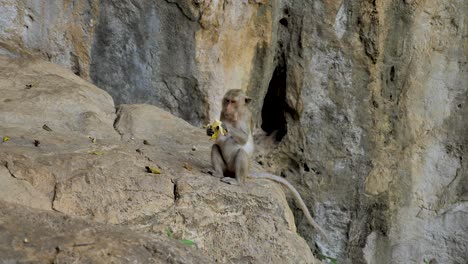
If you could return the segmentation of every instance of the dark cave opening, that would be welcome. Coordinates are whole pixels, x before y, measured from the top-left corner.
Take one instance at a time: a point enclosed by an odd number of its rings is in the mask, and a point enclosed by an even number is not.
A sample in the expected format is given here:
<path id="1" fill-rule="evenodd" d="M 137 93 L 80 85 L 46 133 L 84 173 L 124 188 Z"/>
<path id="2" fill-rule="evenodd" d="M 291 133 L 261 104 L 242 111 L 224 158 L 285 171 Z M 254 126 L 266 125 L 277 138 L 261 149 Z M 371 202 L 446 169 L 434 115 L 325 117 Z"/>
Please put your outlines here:
<path id="1" fill-rule="evenodd" d="M 275 138 L 278 143 L 287 134 L 287 127 L 286 114 L 289 108 L 286 102 L 286 85 L 287 71 L 285 63 L 279 63 L 275 69 L 269 84 L 268 90 L 265 96 L 261 113 L 262 121 L 261 128 L 269 135 L 276 132 Z"/>

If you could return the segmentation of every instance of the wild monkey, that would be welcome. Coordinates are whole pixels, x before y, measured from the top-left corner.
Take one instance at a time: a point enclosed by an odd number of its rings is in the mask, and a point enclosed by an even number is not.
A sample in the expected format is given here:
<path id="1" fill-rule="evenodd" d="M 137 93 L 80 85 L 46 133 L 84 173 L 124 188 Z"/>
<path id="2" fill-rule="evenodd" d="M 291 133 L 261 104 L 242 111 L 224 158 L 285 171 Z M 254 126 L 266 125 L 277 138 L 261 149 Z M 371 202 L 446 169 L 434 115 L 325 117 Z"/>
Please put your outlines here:
<path id="1" fill-rule="evenodd" d="M 211 160 L 215 176 L 220 177 L 222 181 L 227 183 L 243 185 L 248 177 L 268 179 L 283 184 L 290 189 L 308 221 L 314 228 L 320 232 L 323 237 L 327 239 L 327 237 L 322 229 L 313 219 L 303 200 L 298 192 L 288 181 L 281 177 L 272 174 L 260 172 L 253 172 L 249 173 L 250 160 L 254 150 L 254 145 L 252 133 L 252 122 L 251 113 L 248 107 L 251 100 L 241 89 L 233 89 L 226 92 L 222 100 L 222 109 L 220 119 L 224 128 L 227 132 L 225 135 L 220 134 L 213 145 L 211 152 Z M 211 136 L 214 132 L 211 128 L 207 128 L 207 135 Z"/>
<path id="2" fill-rule="evenodd" d="M 223 181 L 233 184 L 243 184 L 247 177 L 249 166 L 249 161 L 254 149 L 253 139 L 251 131 L 251 114 L 247 106 L 250 102 L 251 98 L 247 97 L 242 90 L 229 90 L 224 96 L 222 102 L 222 109 L 220 117 L 222 124 L 227 132 L 226 135 L 219 135 L 212 147 L 211 156 L 212 164 L 215 172 L 215 176 L 222 178 Z M 211 136 L 214 132 L 208 128 L 207 134 Z M 236 177 L 234 182 L 231 177 Z"/>

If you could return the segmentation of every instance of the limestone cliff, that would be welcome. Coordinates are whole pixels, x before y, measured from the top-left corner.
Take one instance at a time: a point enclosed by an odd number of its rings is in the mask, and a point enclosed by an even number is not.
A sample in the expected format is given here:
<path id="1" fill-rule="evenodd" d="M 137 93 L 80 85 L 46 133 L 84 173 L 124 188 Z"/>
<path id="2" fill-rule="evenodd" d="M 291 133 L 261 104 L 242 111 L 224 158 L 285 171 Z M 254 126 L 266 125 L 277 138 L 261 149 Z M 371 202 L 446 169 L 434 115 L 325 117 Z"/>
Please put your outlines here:
<path id="1" fill-rule="evenodd" d="M 197 126 L 219 115 L 219 99 L 228 88 L 242 88 L 254 99 L 259 150 L 255 160 L 267 169 L 292 181 L 304 197 L 320 225 L 329 232 L 331 243 L 320 240 L 290 200 L 299 234 L 305 238 L 316 256 L 336 258 L 342 263 L 464 263 L 468 257 L 468 224 L 466 220 L 468 189 L 468 119 L 468 2 L 464 0 L 427 1 L 423 0 L 317 0 L 311 1 L 269 0 L 166 0 L 106 1 L 62 0 L 58 1 L 2 0 L 0 4 L 0 53 L 13 57 L 41 58 L 62 65 L 108 92 L 119 107 L 120 121 L 113 127 L 115 119 L 114 106 L 102 103 L 110 97 L 101 91 L 90 97 L 80 87 L 89 86 L 77 77 L 72 85 L 80 96 L 54 90 L 45 94 L 35 94 L 42 100 L 63 100 L 81 114 L 63 122 L 57 121 L 67 115 L 50 106 L 32 111 L 44 111 L 42 116 L 17 112 L 26 107 L 34 107 L 34 101 L 26 100 L 13 104 L 0 100 L 0 121 L 10 123 L 2 130 L 14 126 L 40 127 L 45 121 L 62 133 L 70 131 L 110 141 L 150 138 L 152 131 L 164 131 L 157 123 L 138 119 L 151 114 L 156 108 L 124 104 L 154 104 Z M 21 201 L 31 201 L 41 208 L 54 196 L 54 206 L 77 216 L 92 216 L 97 221 L 126 223 L 143 212 L 145 221 L 155 221 L 141 204 L 145 202 L 151 208 L 169 206 L 172 201 L 163 195 L 155 202 L 148 193 L 139 192 L 134 201 L 116 211 L 77 205 L 73 185 L 60 184 L 53 188 L 43 183 L 28 188 Z M 69 162 L 83 171 L 97 160 L 72 155 Z M 128 199 L 130 194 L 108 195 L 101 186 L 98 198 L 108 202 Z M 58 166 L 60 158 L 33 168 L 37 170 Z M 126 159 L 124 154 L 116 150 L 114 158 L 137 164 L 138 160 Z M 80 185 L 76 195 L 87 197 L 93 192 Z M 251 261 L 235 257 L 250 255 L 240 250 L 229 258 L 241 262 Z M 263 140 L 262 132 L 275 134 L 274 142 Z M 127 166 L 96 172 L 111 175 Z M 164 133 L 157 132 L 154 142 L 165 142 Z M 126 181 L 118 178 L 112 181 L 115 189 Z M 157 184 L 159 188 L 172 189 L 170 182 Z M 146 144 L 140 152 L 155 151 Z M 129 207 L 140 213 L 126 213 Z M 15 117 L 5 112 L 5 104 Z M 80 109 L 84 103 L 92 109 Z M 69 143 L 78 149 L 81 143 Z M 42 72 L 46 80 L 51 73 Z M 206 156 L 200 164 L 208 164 Z M 57 175 L 48 175 L 49 182 Z M 18 98 L 29 94 L 23 91 Z M 113 150 L 113 142 L 106 147 Z"/>

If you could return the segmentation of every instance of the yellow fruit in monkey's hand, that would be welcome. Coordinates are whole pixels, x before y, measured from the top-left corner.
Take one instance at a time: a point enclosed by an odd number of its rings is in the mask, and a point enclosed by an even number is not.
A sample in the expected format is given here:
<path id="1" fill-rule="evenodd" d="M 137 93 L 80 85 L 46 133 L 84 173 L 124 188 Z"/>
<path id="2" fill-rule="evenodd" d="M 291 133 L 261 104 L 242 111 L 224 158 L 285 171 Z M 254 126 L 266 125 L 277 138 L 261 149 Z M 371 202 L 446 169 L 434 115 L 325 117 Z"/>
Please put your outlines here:
<path id="1" fill-rule="evenodd" d="M 212 129 L 214 133 L 211 136 L 211 140 L 216 140 L 219 136 L 220 135 L 224 135 L 228 132 L 227 131 L 222 124 L 222 122 L 216 119 L 215 119 L 212 124 L 209 124 L 205 127 L 208 129 Z"/>

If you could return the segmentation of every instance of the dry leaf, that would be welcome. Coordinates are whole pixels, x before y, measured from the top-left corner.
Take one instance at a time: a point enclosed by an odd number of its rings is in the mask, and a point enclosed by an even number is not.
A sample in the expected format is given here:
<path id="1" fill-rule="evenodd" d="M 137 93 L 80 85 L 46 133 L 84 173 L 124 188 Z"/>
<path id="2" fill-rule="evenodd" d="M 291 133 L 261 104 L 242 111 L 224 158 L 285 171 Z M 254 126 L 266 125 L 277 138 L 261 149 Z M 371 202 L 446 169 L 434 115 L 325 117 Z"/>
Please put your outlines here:
<path id="1" fill-rule="evenodd" d="M 192 171 L 193 167 L 189 164 L 188 163 L 184 163 L 183 166 L 184 168 L 190 171 Z"/>

